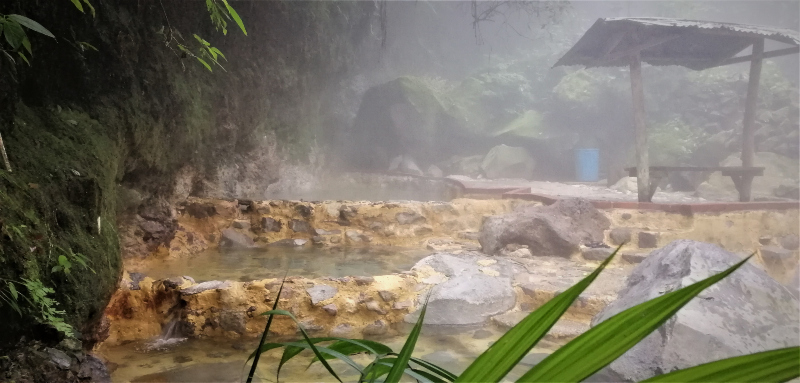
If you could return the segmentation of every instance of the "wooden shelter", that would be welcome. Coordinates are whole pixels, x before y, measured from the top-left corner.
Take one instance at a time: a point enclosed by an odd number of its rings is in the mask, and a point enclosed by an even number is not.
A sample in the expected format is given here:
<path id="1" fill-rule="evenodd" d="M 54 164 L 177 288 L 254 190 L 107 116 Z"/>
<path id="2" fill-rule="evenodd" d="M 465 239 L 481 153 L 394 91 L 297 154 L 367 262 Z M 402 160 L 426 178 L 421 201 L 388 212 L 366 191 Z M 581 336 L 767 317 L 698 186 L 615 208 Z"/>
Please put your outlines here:
<path id="1" fill-rule="evenodd" d="M 715 22 L 650 17 L 600 18 L 554 66 L 569 65 L 582 65 L 589 67 L 629 66 L 630 70 L 637 167 L 628 169 L 632 176 L 637 176 L 639 202 L 650 202 L 660 179 L 671 171 L 722 171 L 724 175 L 731 176 L 739 192 L 741 202 L 749 201 L 752 181 L 755 176 L 762 175 L 764 168 L 753 167 L 755 109 L 763 59 L 798 53 L 800 49 L 800 36 L 797 31 L 769 27 Z M 750 61 L 750 73 L 743 122 L 741 167 L 729 167 L 709 168 L 649 166 L 641 62 L 653 65 L 678 65 L 697 70 Z M 788 47 L 765 52 L 764 48 L 766 38 L 788 45 Z M 752 46 L 751 54 L 743 56 L 736 55 Z"/>

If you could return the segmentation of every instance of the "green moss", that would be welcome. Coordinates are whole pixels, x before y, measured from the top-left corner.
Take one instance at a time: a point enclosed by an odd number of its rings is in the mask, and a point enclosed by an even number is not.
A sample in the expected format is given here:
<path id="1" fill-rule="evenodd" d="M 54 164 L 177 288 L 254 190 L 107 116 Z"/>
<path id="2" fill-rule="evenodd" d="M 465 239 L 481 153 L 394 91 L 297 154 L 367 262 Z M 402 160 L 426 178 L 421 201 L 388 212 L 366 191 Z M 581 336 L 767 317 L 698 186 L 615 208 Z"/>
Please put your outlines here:
<path id="1" fill-rule="evenodd" d="M 114 288 L 120 269 L 119 243 L 115 226 L 116 199 L 114 198 L 121 151 L 117 143 L 106 134 L 110 129 L 101 125 L 84 113 L 68 110 L 59 111 L 42 108 L 30 108 L 20 104 L 13 129 L 4 138 L 14 173 L 0 172 L 0 216 L 2 220 L 2 234 L 0 238 L 0 278 L 7 280 L 38 279 L 55 290 L 55 298 L 66 313 L 66 322 L 79 325 L 97 317 Z M 4 312 L 9 331 L 2 332 L 12 337 L 15 329 L 30 329 L 29 323 L 37 318 L 37 313 L 30 307 L 22 317 L 10 311 L 7 305 L 0 308 Z M 58 263 L 58 256 L 71 252 L 85 255 L 92 270 L 75 265 L 69 274 L 52 270 Z M 23 235 L 14 234 L 19 229 Z"/>

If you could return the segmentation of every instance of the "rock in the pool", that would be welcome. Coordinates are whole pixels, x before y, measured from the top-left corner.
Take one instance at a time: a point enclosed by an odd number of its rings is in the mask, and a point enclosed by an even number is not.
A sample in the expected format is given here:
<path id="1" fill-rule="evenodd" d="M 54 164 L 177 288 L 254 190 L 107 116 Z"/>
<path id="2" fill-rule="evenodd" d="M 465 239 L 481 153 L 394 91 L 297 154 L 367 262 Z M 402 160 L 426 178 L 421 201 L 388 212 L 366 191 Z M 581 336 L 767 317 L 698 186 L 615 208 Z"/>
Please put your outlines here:
<path id="1" fill-rule="evenodd" d="M 798 298 L 759 268 L 747 263 L 721 281 L 703 291 L 663 325 L 611 364 L 609 369 L 629 380 L 640 381 L 661 373 L 731 357 L 798 345 L 800 341 L 800 319 L 798 315 Z M 618 298 L 592 320 L 595 325 L 628 308 L 699 281 L 728 268 L 742 259 L 738 256 L 712 244 L 686 240 L 678 240 L 654 251 L 637 266 L 628 278 L 625 288 L 618 293 Z"/>

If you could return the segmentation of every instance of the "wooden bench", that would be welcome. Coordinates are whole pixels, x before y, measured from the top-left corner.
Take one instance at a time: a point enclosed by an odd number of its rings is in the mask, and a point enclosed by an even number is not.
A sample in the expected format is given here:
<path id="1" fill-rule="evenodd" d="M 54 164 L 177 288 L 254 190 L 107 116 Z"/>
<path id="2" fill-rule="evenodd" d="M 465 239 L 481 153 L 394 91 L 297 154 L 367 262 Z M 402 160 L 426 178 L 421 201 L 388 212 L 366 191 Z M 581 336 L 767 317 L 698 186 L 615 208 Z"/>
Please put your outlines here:
<path id="1" fill-rule="evenodd" d="M 742 202 L 749 202 L 751 198 L 751 188 L 754 177 L 759 176 L 763 176 L 764 167 L 698 167 L 676 166 L 649 166 L 650 182 L 648 194 L 648 201 L 652 201 L 652 198 L 661 180 L 671 172 L 687 171 L 702 172 L 715 172 L 719 171 L 724 176 L 730 176 L 739 194 L 739 200 Z M 624 168 L 628 173 L 630 177 L 637 177 L 637 167 Z"/>

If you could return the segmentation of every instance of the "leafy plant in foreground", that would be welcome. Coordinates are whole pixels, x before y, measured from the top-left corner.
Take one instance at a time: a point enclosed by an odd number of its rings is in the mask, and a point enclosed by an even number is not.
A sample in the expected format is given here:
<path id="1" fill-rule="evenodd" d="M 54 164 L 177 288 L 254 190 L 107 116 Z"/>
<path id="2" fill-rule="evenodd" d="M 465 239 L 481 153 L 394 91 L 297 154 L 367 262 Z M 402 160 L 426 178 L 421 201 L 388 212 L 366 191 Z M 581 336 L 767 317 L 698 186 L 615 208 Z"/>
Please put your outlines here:
<path id="1" fill-rule="evenodd" d="M 334 378 L 341 381 L 325 360 L 336 358 L 360 372 L 359 382 L 374 382 L 383 377 L 382 382 L 398 382 L 404 374 L 422 382 L 500 382 L 542 338 L 567 310 L 577 297 L 589 286 L 616 255 L 619 248 L 591 274 L 530 314 L 505 334 L 474 361 L 462 374 L 457 376 L 436 365 L 411 356 L 423 324 L 427 303 L 422 307 L 419 318 L 399 354 L 379 342 L 330 337 L 310 339 L 302 328 L 304 342 L 263 343 L 273 315 L 294 316 L 283 310 L 272 310 L 265 313 L 269 318 L 261 343 L 248 360 L 254 359 L 248 383 L 251 381 L 260 353 L 283 346 L 284 351 L 278 367 L 278 376 L 282 365 L 305 349 L 311 349 L 316 356 L 312 362 L 320 361 Z M 609 364 L 663 324 L 692 299 L 705 289 L 726 277 L 748 261 L 748 257 L 719 274 L 625 310 L 599 324 L 557 350 L 521 376 L 517 382 L 576 382 L 584 380 Z M 800 376 L 800 347 L 792 347 L 725 359 L 654 377 L 646 381 L 659 382 L 755 381 L 762 382 L 784 382 Z M 365 352 L 374 356 L 373 362 L 363 368 L 348 356 Z M 333 342 L 327 346 L 318 345 L 324 342 Z"/>

